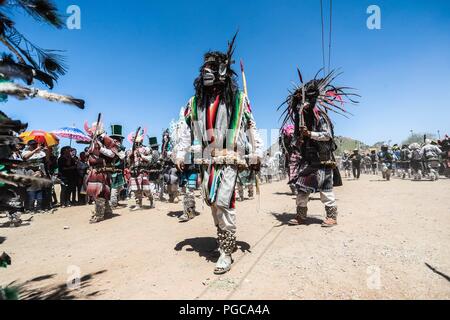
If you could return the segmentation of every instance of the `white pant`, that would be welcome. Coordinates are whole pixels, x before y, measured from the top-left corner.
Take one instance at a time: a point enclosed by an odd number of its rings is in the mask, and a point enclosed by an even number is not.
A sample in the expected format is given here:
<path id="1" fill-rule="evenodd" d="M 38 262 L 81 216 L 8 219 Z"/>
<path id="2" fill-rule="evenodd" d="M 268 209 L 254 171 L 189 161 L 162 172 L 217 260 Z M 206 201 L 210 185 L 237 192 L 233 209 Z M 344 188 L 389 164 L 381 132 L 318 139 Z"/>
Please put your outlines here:
<path id="1" fill-rule="evenodd" d="M 212 205 L 211 208 L 212 213 L 215 225 L 219 227 L 221 230 L 228 231 L 235 233 L 236 231 L 236 210 L 231 208 L 227 208 L 214 205 Z"/>
<path id="2" fill-rule="evenodd" d="M 336 201 L 335 196 L 333 191 L 328 191 L 330 192 L 320 192 L 321 200 L 322 203 L 327 207 L 336 207 Z M 310 193 L 308 192 L 299 192 L 296 201 L 297 207 L 307 207 L 309 200 Z"/>
<path id="3" fill-rule="evenodd" d="M 110 205 L 114 207 L 118 205 L 120 192 L 125 188 L 122 187 L 120 188 L 112 188 L 111 191 L 110 201 Z"/>

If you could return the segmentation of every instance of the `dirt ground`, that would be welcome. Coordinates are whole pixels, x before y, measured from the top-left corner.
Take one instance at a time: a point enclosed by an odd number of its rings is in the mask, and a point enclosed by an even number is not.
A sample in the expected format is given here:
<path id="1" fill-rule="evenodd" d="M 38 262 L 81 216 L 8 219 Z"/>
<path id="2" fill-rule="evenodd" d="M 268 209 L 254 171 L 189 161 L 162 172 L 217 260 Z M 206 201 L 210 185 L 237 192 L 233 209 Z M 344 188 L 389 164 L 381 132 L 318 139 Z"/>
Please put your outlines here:
<path id="1" fill-rule="evenodd" d="M 9 268 L 0 270 L 0 284 L 20 285 L 23 299 L 251 299 L 450 299 L 450 180 L 414 182 L 395 179 L 390 182 L 381 181 L 379 177 L 363 175 L 360 181 L 346 180 L 344 186 L 336 189 L 340 214 L 338 228 L 322 229 L 320 223 L 324 216 L 324 208 L 316 198 L 310 202 L 310 225 L 293 227 L 287 226 L 287 221 L 294 217 L 295 202 L 285 181 L 262 185 L 261 198 L 238 203 L 238 251 L 234 256 L 235 263 L 230 273 L 216 277 L 213 272 L 215 258 L 210 254 L 215 246 L 215 228 L 207 207 L 196 201 L 201 214 L 192 221 L 182 224 L 177 219 L 182 205 L 156 202 L 156 209 L 132 212 L 127 209 L 118 210 L 113 219 L 94 225 L 88 223 L 91 207 L 75 207 L 59 210 L 53 214 L 35 216 L 32 222 L 15 229 L 0 228 L 0 250 L 9 253 L 13 262 Z M 70 281 L 78 271 L 81 278 L 80 285 L 73 287 Z"/>

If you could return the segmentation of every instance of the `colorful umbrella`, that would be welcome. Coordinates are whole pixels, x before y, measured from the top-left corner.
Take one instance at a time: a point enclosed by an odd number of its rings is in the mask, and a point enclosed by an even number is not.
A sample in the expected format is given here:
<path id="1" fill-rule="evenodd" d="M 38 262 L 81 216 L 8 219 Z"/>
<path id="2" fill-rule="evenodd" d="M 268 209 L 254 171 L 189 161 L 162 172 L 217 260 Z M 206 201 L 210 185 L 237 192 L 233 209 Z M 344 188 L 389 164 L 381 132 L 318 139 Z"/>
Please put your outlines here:
<path id="1" fill-rule="evenodd" d="M 90 142 L 91 138 L 84 133 L 80 129 L 73 127 L 67 127 L 57 130 L 51 132 L 58 137 L 63 138 L 65 138 L 82 142 Z"/>
<path id="2" fill-rule="evenodd" d="M 20 135 L 20 136 L 26 144 L 29 140 L 34 140 L 37 142 L 41 144 L 45 144 L 47 147 L 51 147 L 56 145 L 59 144 L 59 140 L 54 134 L 41 130 L 34 130 L 32 131 L 25 132 Z"/>
<path id="3" fill-rule="evenodd" d="M 79 129 L 75 127 L 65 127 L 58 130 L 53 131 L 52 133 L 57 136 L 61 138 L 65 138 L 70 139 L 70 147 L 72 144 L 72 140 L 74 140 L 78 143 L 89 143 L 92 139 L 82 131 Z"/>

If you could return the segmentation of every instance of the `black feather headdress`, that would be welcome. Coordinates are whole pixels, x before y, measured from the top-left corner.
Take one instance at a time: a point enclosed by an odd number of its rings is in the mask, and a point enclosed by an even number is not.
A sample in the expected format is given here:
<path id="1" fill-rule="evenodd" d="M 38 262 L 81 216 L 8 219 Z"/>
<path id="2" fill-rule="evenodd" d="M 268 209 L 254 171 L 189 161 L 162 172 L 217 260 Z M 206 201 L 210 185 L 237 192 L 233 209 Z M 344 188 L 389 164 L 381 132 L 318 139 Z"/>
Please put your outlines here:
<path id="1" fill-rule="evenodd" d="M 232 65 L 236 62 L 233 60 L 233 56 L 235 49 L 235 42 L 238 34 L 238 30 L 233 37 L 231 41 L 228 42 L 228 48 L 226 53 L 218 51 L 208 51 L 204 56 L 204 63 L 200 69 L 200 73 L 199 77 L 195 79 L 194 84 L 195 89 L 197 98 L 202 101 L 205 94 L 205 88 L 203 84 L 203 77 L 202 73 L 204 68 L 206 64 L 213 61 L 219 65 L 225 66 L 226 70 L 226 76 L 224 80 L 223 87 L 223 93 L 226 100 L 227 106 L 234 101 L 238 91 L 237 77 L 237 73 L 232 69 Z"/>
<path id="2" fill-rule="evenodd" d="M 352 92 L 353 88 L 336 86 L 333 83 L 336 78 L 343 73 L 333 70 L 323 78 L 316 78 L 321 71 L 321 70 L 315 75 L 314 79 L 304 84 L 302 73 L 297 69 L 300 80 L 300 85 L 295 85 L 294 90 L 289 92 L 290 93 L 286 100 L 278 107 L 278 111 L 284 106 L 286 106 L 281 116 L 282 122 L 282 128 L 290 123 L 295 123 L 301 107 L 303 103 L 308 103 L 316 108 L 323 113 L 326 114 L 330 111 L 347 117 L 347 114 L 352 114 L 346 110 L 345 105 L 349 103 L 354 104 L 358 104 L 358 102 L 355 98 L 360 96 Z"/>

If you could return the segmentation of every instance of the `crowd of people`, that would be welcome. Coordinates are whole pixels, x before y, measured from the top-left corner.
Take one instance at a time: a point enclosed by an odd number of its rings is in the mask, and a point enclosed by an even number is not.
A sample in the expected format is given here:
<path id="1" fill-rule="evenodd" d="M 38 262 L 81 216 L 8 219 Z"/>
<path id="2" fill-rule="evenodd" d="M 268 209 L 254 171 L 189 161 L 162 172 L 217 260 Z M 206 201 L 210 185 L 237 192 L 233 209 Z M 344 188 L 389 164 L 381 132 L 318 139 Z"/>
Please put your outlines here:
<path id="1" fill-rule="evenodd" d="M 327 110 L 342 110 L 339 105 L 347 102 L 358 103 L 351 97 L 358 96 L 348 91 L 348 87 L 337 87 L 332 83 L 338 74 L 333 70 L 323 78 L 304 82 L 298 69 L 301 85 L 295 87 L 282 105 L 286 106 L 279 142 L 281 151 L 274 155 L 265 154 L 263 140 L 259 135 L 245 85 L 242 91 L 238 88 L 235 72 L 232 68 L 236 35 L 228 44 L 228 52 L 210 51 L 205 54 L 199 75 L 194 83 L 195 94 L 180 111 L 178 120 L 172 122 L 163 134 L 161 146 L 156 137 L 148 137 L 145 129 L 139 127 L 127 136 L 130 146 L 127 150 L 124 144 L 125 139 L 120 125 L 112 125 L 110 134 L 106 131 L 101 113 L 91 127 L 86 123 L 84 127 L 90 143 L 78 156 L 76 149 L 66 146 L 59 149 L 32 139 L 25 145 L 18 135 L 28 127 L 0 113 L 0 138 L 4 141 L 0 145 L 0 186 L 2 193 L 0 199 L 0 211 L 6 211 L 13 227 L 21 224 L 20 212 L 36 213 L 52 211 L 57 207 L 92 204 L 94 208 L 89 222 L 93 224 L 112 218 L 114 209 L 127 206 L 132 211 L 153 209 L 156 199 L 179 202 L 181 194 L 183 210 L 179 218 L 180 222 L 187 222 L 199 215 L 196 209 L 196 194 L 200 194 L 204 202 L 210 209 L 217 232 L 217 261 L 214 274 L 228 273 L 233 262 L 232 255 L 236 248 L 236 200 L 245 200 L 244 191 L 246 187 L 250 198 L 259 193 L 259 182 L 269 183 L 289 176 L 288 184 L 296 195 L 296 215 L 289 225 L 307 224 L 310 195 L 318 192 L 325 209 L 325 217 L 321 227 L 330 228 L 338 225 L 338 209 L 333 187 L 342 186 L 339 161 L 347 177 L 352 173 L 356 180 L 360 178 L 361 170 L 375 174 L 379 171 L 389 180 L 392 171 L 421 177 L 426 176 L 437 178 L 444 151 L 448 153 L 448 136 L 442 149 L 428 140 L 423 147 L 415 144 L 401 148 L 384 146 L 365 155 L 356 150 L 351 154 L 345 153 L 340 161 L 334 156 L 337 149 L 334 134 L 334 127 Z M 54 188 L 60 184 L 59 200 Z M 129 204 L 132 196 L 135 203 Z"/>
<path id="2" fill-rule="evenodd" d="M 446 135 L 443 140 L 433 141 L 427 138 L 422 145 L 418 143 L 404 144 L 401 147 L 396 144 L 391 147 L 387 145 L 381 146 L 380 150 L 372 149 L 366 152 L 362 152 L 358 149 L 353 150 L 352 154 L 345 150 L 340 160 L 340 166 L 346 178 L 360 179 L 361 172 L 368 174 L 377 175 L 381 173 L 383 179 L 389 180 L 393 176 L 404 179 L 408 178 L 414 180 L 428 179 L 434 181 L 438 180 L 440 176 L 450 176 L 450 138 Z"/>
<path id="3" fill-rule="evenodd" d="M 59 151 L 56 147 L 47 147 L 44 143 L 39 143 L 35 140 L 30 140 L 26 143 L 20 142 L 15 145 L 10 159 L 17 162 L 23 162 L 23 165 L 13 170 L 16 173 L 38 178 L 46 178 L 52 181 L 51 186 L 44 186 L 38 182 L 32 183 L 24 190 L 22 200 L 24 204 L 25 212 L 33 214 L 44 212 L 52 212 L 58 207 L 68 207 L 76 205 L 82 205 L 87 203 L 87 199 L 85 195 L 82 191 L 83 187 L 83 180 L 87 173 L 88 166 L 86 152 L 81 152 L 78 157 L 76 149 L 68 146 L 64 147 Z M 56 184 L 60 185 L 60 191 L 58 196 L 55 189 Z"/>
<path id="4" fill-rule="evenodd" d="M 227 52 L 210 51 L 205 54 L 200 73 L 194 83 L 195 94 L 180 112 L 178 121 L 174 121 L 163 134 L 162 145 L 157 144 L 157 138 L 151 136 L 146 142 L 146 131 L 139 127 L 127 136 L 131 146 L 127 151 L 123 143 L 125 138 L 118 126 L 113 126 L 111 134 L 105 130 L 101 114 L 92 126 L 84 125 L 91 144 L 79 156 L 72 147 L 62 147 L 59 153 L 47 145 L 31 140 L 24 146 L 18 136 L 27 126 L 2 114 L 0 136 L 9 142 L 2 145 L 0 158 L 5 165 L 0 171 L 0 187 L 5 197 L 0 199 L 0 210 L 7 212 L 13 226 L 21 225 L 20 211 L 38 212 L 56 207 L 55 185 L 61 185 L 59 205 L 63 207 L 91 203 L 95 206 L 89 223 L 98 223 L 113 217 L 113 211 L 116 207 L 129 205 L 121 201 L 134 196 L 135 203 L 129 206 L 131 211 L 151 209 L 155 206 L 155 195 L 162 199 L 166 193 L 169 201 L 176 202 L 182 192 L 183 213 L 179 218 L 183 223 L 196 217 L 196 189 L 210 209 L 217 232 L 217 259 L 214 274 L 222 274 L 229 271 L 233 262 L 232 255 L 236 248 L 236 201 L 245 199 L 243 193 L 246 186 L 251 197 L 259 193 L 259 184 L 282 178 L 284 173 L 280 168 L 281 159 L 285 159 L 282 152 L 275 156 L 265 155 L 263 141 L 259 134 L 249 101 L 246 85 L 241 91 L 238 87 L 236 73 L 232 68 L 236 35 L 229 43 Z M 288 118 L 284 122 L 296 123 L 293 135 L 296 146 L 300 146 L 298 162 L 293 163 L 291 156 L 284 163 L 285 167 L 296 168 L 298 174 L 294 176 L 289 172 L 290 185 L 295 185 L 297 193 L 297 217 L 292 224 L 302 224 L 306 220 L 308 200 L 311 193 L 319 192 L 327 214 L 322 227 L 332 227 L 337 225 L 337 207 L 332 187 L 343 183 L 335 179 L 334 136 L 332 123 L 324 108 L 332 108 L 338 96 L 347 97 L 352 94 L 330 84 L 335 77 L 334 71 L 322 79 L 314 79 L 304 84 L 301 76 L 302 87 L 296 88 L 288 98 Z M 148 199 L 150 206 L 144 206 L 144 199 Z M 27 195 L 20 194 L 24 188 Z M 301 121 L 296 117 L 301 114 Z"/>
<path id="5" fill-rule="evenodd" d="M 181 195 L 192 194 L 200 188 L 199 178 L 200 166 L 194 164 L 182 172 L 176 170 L 172 157 L 173 144 L 168 129 L 163 135 L 164 145 L 159 145 L 157 137 L 149 138 L 149 148 L 144 143 L 144 135 L 139 135 L 134 139 L 136 150 L 136 158 L 131 157 L 132 150 L 126 150 L 123 146 L 122 125 L 112 125 L 110 137 L 121 151 L 125 151 L 123 159 L 117 158 L 110 168 L 111 180 L 111 187 L 109 205 L 113 208 L 119 207 L 121 201 L 126 201 L 134 195 L 136 203 L 130 206 L 131 211 L 143 209 L 142 199 L 147 197 L 150 203 L 149 209 L 154 207 L 154 199 L 163 200 L 167 198 L 168 202 L 178 203 Z M 26 170 L 20 167 L 12 170 L 16 173 L 41 178 L 46 178 L 52 181 L 51 186 L 43 186 L 38 183 L 33 183 L 23 190 L 22 197 L 24 213 L 34 214 L 55 212 L 57 208 L 88 205 L 92 203 L 92 197 L 87 196 L 87 179 L 91 172 L 89 162 L 89 148 L 78 154 L 77 149 L 66 145 L 60 149 L 56 146 L 49 147 L 34 140 L 30 140 L 26 143 L 20 142 L 16 144 L 9 159 L 26 164 Z M 283 180 L 284 172 L 280 166 L 281 153 L 272 155 L 268 152 L 262 160 L 261 171 L 240 170 L 236 187 L 237 201 L 245 201 L 244 190 L 248 189 L 248 199 L 254 199 L 254 187 L 257 177 L 262 184 Z M 184 214 L 180 217 L 180 221 L 185 222 L 195 217 L 195 201 L 192 196 L 186 196 L 192 200 L 184 200 Z M 102 128 L 96 133 L 105 134 Z M 56 186 L 60 185 L 58 194 Z"/>

